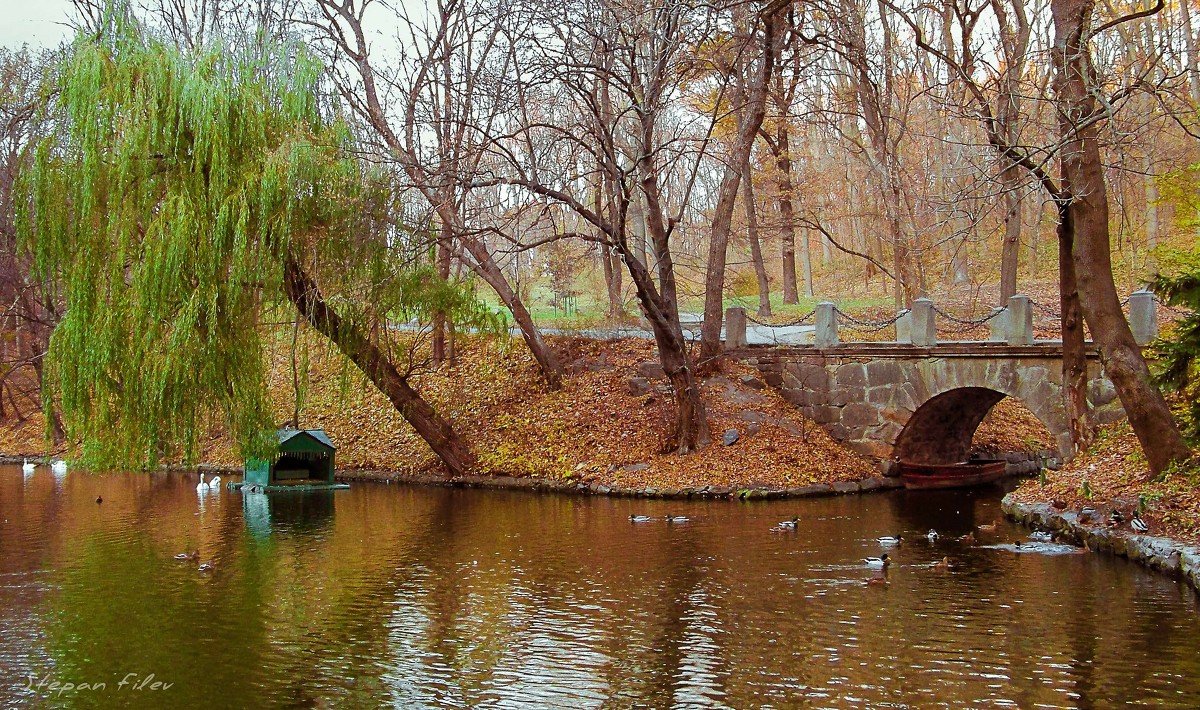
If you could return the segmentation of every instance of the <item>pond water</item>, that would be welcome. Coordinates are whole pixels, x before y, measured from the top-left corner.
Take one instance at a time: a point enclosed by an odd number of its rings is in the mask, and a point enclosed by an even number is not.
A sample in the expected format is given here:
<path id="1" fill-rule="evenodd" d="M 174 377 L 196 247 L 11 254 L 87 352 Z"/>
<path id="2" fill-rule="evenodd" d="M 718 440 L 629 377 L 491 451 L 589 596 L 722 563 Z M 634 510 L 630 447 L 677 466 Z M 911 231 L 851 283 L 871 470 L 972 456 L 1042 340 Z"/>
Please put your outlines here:
<path id="1" fill-rule="evenodd" d="M 1011 543 L 1029 532 L 1003 522 L 976 547 L 951 539 L 999 517 L 999 491 L 883 494 L 771 502 L 671 502 L 360 484 L 338 492 L 246 495 L 224 490 L 197 496 L 195 475 L 54 473 L 5 465 L 0 471 L 0 702 L 5 707 L 899 707 L 1106 707 L 1135 701 L 1159 707 L 1200 707 L 1200 615 L 1191 589 L 1119 559 L 1048 546 L 1037 552 L 1015 552 Z M 883 586 L 862 559 L 882 553 L 877 537 L 902 533 Z M 689 516 L 686 523 L 630 523 L 630 514 L 669 515 Z M 197 548 L 212 572 L 172 557 Z M 770 531 L 793 514 L 801 519 L 795 532 Z M 959 566 L 947 572 L 931 565 L 948 554 Z M 924 537 L 931 527 L 942 533 L 936 544 Z"/>

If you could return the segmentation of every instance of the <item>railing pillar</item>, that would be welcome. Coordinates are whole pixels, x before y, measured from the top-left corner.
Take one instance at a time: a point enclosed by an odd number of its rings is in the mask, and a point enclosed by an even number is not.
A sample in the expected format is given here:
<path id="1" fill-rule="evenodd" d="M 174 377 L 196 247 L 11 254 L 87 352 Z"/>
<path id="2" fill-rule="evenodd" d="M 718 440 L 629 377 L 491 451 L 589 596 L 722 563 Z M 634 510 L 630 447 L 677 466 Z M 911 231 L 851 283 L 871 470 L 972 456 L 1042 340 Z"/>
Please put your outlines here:
<path id="1" fill-rule="evenodd" d="M 989 341 L 998 342 L 1003 342 L 1007 340 L 1008 328 L 1008 323 L 1012 313 L 1006 308 L 994 308 L 990 314 L 989 327 Z"/>
<path id="2" fill-rule="evenodd" d="M 839 342 L 837 317 L 834 302 L 821 302 L 816 305 L 815 312 L 815 323 L 814 344 L 819 348 L 825 348 L 837 346 Z"/>
<path id="3" fill-rule="evenodd" d="M 898 312 L 898 316 L 895 324 L 896 330 L 896 342 L 912 344 L 912 316 L 910 310 L 905 309 Z"/>
<path id="4" fill-rule="evenodd" d="M 747 318 L 746 311 L 740 307 L 731 307 L 726 310 L 725 317 L 725 347 L 728 349 L 744 347 L 747 343 L 746 337 L 747 325 Z"/>
<path id="5" fill-rule="evenodd" d="M 1153 293 L 1142 288 L 1129 296 L 1129 322 L 1135 341 L 1139 345 L 1146 345 L 1155 339 L 1158 333 L 1156 307 Z"/>
<path id="6" fill-rule="evenodd" d="M 934 319 L 933 301 L 929 299 L 921 298 L 913 301 L 911 315 L 912 320 L 911 327 L 911 341 L 914 346 L 923 347 L 931 347 L 937 344 L 936 331 L 936 325 Z"/>
<path id="7" fill-rule="evenodd" d="M 1014 295 L 1008 300 L 1007 333 L 1007 344 L 1012 345 L 1033 345 L 1033 321 L 1032 307 L 1029 297 L 1022 295 Z"/>

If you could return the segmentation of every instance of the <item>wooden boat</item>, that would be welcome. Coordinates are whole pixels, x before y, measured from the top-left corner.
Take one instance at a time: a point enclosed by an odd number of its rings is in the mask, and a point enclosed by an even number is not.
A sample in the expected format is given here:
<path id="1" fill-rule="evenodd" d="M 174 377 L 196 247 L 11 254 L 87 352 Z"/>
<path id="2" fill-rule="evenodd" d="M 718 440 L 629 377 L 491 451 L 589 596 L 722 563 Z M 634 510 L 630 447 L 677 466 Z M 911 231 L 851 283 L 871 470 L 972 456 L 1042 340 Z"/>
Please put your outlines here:
<path id="1" fill-rule="evenodd" d="M 1006 460 L 972 460 L 950 464 L 921 464 L 899 461 L 900 476 L 907 489 L 914 490 L 956 488 L 978 486 L 997 481 L 1005 475 Z"/>

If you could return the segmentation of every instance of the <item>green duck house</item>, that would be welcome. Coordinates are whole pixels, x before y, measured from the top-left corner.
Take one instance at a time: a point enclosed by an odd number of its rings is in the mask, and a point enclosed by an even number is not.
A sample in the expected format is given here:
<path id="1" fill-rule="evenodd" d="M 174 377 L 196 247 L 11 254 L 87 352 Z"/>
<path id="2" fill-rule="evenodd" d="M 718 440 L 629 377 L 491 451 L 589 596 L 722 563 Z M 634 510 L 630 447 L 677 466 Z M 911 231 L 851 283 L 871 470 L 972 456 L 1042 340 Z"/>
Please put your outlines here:
<path id="1" fill-rule="evenodd" d="M 325 432 L 319 429 L 304 430 L 292 429 L 282 429 L 277 432 L 279 456 L 273 463 L 263 459 L 253 458 L 246 460 L 243 486 L 252 486 L 268 490 L 291 490 L 321 488 L 349 488 L 346 484 L 336 484 L 334 477 L 334 459 L 336 448 Z"/>

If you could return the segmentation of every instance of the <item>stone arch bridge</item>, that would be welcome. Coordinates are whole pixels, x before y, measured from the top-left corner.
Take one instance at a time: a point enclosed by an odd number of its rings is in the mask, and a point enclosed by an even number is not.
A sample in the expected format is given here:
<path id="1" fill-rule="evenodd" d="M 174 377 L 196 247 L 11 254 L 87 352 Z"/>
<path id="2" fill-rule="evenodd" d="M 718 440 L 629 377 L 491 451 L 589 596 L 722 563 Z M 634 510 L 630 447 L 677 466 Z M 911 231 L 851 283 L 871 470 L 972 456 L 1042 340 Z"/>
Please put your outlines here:
<path id="1" fill-rule="evenodd" d="M 989 410 L 1004 397 L 1013 397 L 1030 410 L 1055 438 L 1060 459 L 1074 454 L 1063 396 L 1062 344 L 1053 342 L 1016 346 L 995 342 L 956 342 L 924 347 L 894 343 L 850 343 L 832 346 L 745 347 L 728 350 L 727 355 L 756 366 L 768 384 L 780 390 L 784 397 L 838 440 L 888 467 L 891 460 L 902 460 L 920 463 L 951 463 L 968 458 L 974 432 Z M 1088 353 L 1088 397 L 1100 424 L 1125 416 L 1113 386 L 1104 375 L 1095 349 Z"/>

